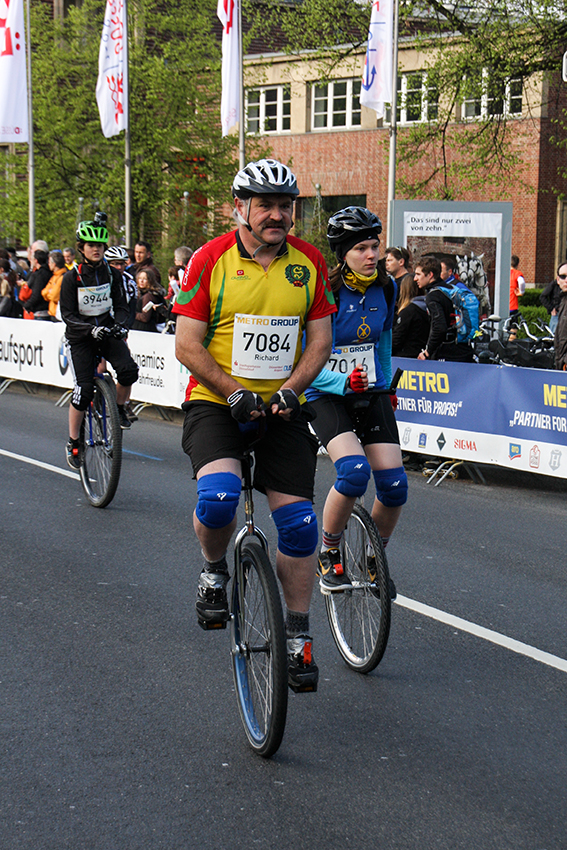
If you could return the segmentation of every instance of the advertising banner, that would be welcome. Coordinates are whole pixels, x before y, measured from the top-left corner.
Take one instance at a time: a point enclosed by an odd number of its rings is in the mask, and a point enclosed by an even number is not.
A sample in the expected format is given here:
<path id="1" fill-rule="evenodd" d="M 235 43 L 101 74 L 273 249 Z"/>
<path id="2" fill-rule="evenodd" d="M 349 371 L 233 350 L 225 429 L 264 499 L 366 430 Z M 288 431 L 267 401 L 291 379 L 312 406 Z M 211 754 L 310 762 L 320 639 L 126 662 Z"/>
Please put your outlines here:
<path id="1" fill-rule="evenodd" d="M 8 143 L 29 142 L 27 86 L 26 51 L 24 21 L 24 0 L 0 0 L 0 142 Z"/>
<path id="2" fill-rule="evenodd" d="M 162 406 L 179 408 L 185 397 L 185 392 L 189 377 L 189 371 L 179 363 L 175 356 L 175 336 L 132 330 L 128 337 L 128 344 L 133 357 L 139 368 L 139 379 L 132 389 L 132 399 L 139 401 L 143 401 Z"/>
<path id="3" fill-rule="evenodd" d="M 477 364 L 421 361 L 407 358 L 393 358 L 393 369 L 404 369 L 397 391 L 398 405 L 396 416 L 403 451 L 501 466 L 567 478 L 567 372 Z M 71 390 L 73 382 L 65 348 L 63 323 L 0 318 L 0 376 Z M 184 400 L 190 372 L 175 359 L 175 336 L 132 331 L 127 338 L 130 350 L 139 367 L 139 380 L 133 387 L 132 400 L 178 409 Z"/>
<path id="4" fill-rule="evenodd" d="M 567 478 L 567 374 L 563 372 L 489 365 L 441 362 L 427 362 L 404 358 L 393 358 L 393 367 L 405 369 L 398 387 L 398 408 L 396 414 L 403 451 L 490 464 Z"/>
<path id="5" fill-rule="evenodd" d="M 375 0 L 372 5 L 364 70 L 361 85 L 360 103 L 376 111 L 377 118 L 383 117 L 385 104 L 390 102 L 392 98 L 393 36 L 393 21 L 394 17 L 392 0 Z"/>
<path id="6" fill-rule="evenodd" d="M 1 318 L 0 323 L 0 375 L 4 378 L 10 378 L 52 386 L 71 389 L 74 383 L 66 354 L 64 336 L 64 324 L 48 322 Z M 133 386 L 132 399 L 165 407 L 179 407 L 184 399 L 189 376 L 188 370 L 179 363 L 175 356 L 175 338 L 170 335 L 132 331 L 129 335 L 128 342 L 132 355 L 139 367 L 139 381 Z"/>
<path id="7" fill-rule="evenodd" d="M 240 84 L 241 78 L 240 53 L 239 12 L 238 4 L 242 0 L 218 0 L 217 15 L 223 26 L 222 45 L 222 72 L 221 121 L 222 135 L 226 136 L 231 128 L 240 121 Z"/>
<path id="8" fill-rule="evenodd" d="M 99 53 L 99 70 L 96 89 L 96 96 L 104 137 L 109 138 L 128 128 L 128 64 L 127 43 L 125 37 L 127 32 L 126 7 L 123 0 L 107 0 Z"/>
<path id="9" fill-rule="evenodd" d="M 439 257 L 447 254 L 456 262 L 460 279 L 468 286 L 479 299 L 482 314 L 493 311 L 502 316 L 507 316 L 509 311 L 509 283 L 512 222 L 512 204 L 508 202 L 454 202 L 401 200 L 392 202 L 393 230 L 393 244 L 405 246 L 409 251 L 413 268 L 421 256 L 433 254 Z"/>

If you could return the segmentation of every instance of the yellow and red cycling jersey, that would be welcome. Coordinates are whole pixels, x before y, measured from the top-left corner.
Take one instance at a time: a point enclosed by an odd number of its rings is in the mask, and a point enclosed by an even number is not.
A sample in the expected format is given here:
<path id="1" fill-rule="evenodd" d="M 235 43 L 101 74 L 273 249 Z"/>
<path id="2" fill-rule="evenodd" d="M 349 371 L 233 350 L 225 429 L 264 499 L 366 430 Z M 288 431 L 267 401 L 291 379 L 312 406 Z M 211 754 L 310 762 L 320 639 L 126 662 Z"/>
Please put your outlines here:
<path id="1" fill-rule="evenodd" d="M 303 332 L 307 322 L 325 317 L 337 311 L 329 285 L 324 258 L 316 248 L 293 236 L 288 237 L 267 271 L 247 253 L 237 235 L 236 230 L 210 241 L 194 253 L 186 270 L 173 312 L 207 323 L 209 327 L 203 344 L 223 371 L 234 376 L 242 385 L 268 400 L 287 379 L 301 356 Z M 225 400 L 190 377 L 185 400 L 205 400 L 226 404 Z"/>

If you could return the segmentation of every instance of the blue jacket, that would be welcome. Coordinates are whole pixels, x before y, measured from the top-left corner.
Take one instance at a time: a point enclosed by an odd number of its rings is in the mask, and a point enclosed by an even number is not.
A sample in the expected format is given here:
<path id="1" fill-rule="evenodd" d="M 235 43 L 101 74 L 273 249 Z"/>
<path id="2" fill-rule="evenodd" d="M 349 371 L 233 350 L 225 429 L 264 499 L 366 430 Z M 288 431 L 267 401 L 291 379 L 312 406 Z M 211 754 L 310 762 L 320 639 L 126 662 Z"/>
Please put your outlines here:
<path id="1" fill-rule="evenodd" d="M 305 394 L 309 401 L 328 393 L 342 395 L 345 391 L 347 377 L 363 358 L 354 351 L 349 354 L 342 349 L 346 346 L 365 346 L 372 345 L 371 356 L 373 357 L 376 380 L 369 388 L 383 389 L 389 386 L 392 378 L 391 363 L 391 340 L 396 294 L 396 285 L 394 281 L 392 287 L 384 287 L 374 283 L 369 286 L 364 295 L 343 284 L 335 297 L 339 311 L 333 317 L 334 344 L 330 360 Z"/>

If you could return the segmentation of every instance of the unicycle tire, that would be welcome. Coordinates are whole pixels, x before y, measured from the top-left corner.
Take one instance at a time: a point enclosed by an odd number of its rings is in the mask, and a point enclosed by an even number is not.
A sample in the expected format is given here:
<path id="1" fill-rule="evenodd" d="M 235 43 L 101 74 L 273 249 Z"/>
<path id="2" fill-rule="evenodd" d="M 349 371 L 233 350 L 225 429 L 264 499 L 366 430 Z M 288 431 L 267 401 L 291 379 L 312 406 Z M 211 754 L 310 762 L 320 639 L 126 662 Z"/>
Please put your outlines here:
<path id="1" fill-rule="evenodd" d="M 86 412 L 81 429 L 82 461 L 79 472 L 82 485 L 86 496 L 91 505 L 98 508 L 105 508 L 113 500 L 119 481 L 122 458 L 122 435 L 115 395 L 105 378 L 95 378 L 94 395 L 89 408 Z"/>
<path id="2" fill-rule="evenodd" d="M 356 672 L 367 673 L 375 669 L 384 655 L 390 630 L 391 614 L 390 584 L 388 567 L 383 545 L 375 524 L 367 510 L 360 504 L 355 504 L 341 543 L 342 564 L 352 583 L 352 589 L 325 594 L 325 604 L 330 627 L 336 646 L 347 665 Z"/>
<path id="3" fill-rule="evenodd" d="M 249 744 L 259 755 L 268 758 L 278 750 L 284 734 L 288 699 L 288 682 L 286 638 L 282 607 L 276 579 L 267 554 L 259 543 L 251 539 L 243 542 L 241 547 L 240 564 L 236 567 L 233 581 L 231 613 L 231 647 L 233 674 L 239 710 Z"/>

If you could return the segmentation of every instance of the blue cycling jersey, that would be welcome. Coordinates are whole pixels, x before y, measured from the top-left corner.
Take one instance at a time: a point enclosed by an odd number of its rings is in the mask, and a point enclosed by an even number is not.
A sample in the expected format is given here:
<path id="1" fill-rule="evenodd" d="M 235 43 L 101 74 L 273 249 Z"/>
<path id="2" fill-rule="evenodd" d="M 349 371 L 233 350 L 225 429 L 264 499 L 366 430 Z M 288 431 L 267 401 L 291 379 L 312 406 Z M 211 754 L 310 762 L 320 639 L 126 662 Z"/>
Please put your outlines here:
<path id="1" fill-rule="evenodd" d="M 334 325 L 334 350 L 342 346 L 353 346 L 372 343 L 376 380 L 373 386 L 377 389 L 383 389 L 391 384 L 391 335 L 396 297 L 396 288 L 384 287 L 374 283 L 369 286 L 363 295 L 343 284 L 338 292 L 338 313 L 333 317 Z M 326 393 L 343 394 L 347 374 L 335 374 L 326 368 L 305 393 L 308 400 L 312 400 Z M 387 300 L 386 294 L 391 296 L 389 304 Z"/>

